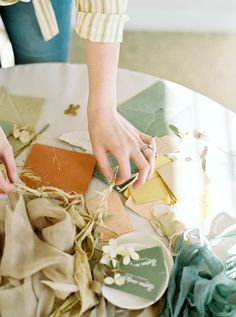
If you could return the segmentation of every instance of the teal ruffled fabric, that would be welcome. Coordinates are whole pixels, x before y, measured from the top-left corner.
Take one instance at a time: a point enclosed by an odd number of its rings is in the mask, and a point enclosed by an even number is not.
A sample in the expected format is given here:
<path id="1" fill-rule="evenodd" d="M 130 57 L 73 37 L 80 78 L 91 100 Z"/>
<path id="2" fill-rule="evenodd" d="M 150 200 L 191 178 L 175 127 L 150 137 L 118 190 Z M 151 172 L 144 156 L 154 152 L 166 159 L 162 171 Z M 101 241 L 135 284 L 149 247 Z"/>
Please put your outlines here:
<path id="1" fill-rule="evenodd" d="M 208 247 L 206 243 L 202 244 L 200 243 L 189 244 L 185 242 L 182 235 L 179 239 L 179 245 L 167 293 L 166 304 L 160 317 L 236 317 L 236 280 L 232 279 L 228 277 L 221 262 Z"/>

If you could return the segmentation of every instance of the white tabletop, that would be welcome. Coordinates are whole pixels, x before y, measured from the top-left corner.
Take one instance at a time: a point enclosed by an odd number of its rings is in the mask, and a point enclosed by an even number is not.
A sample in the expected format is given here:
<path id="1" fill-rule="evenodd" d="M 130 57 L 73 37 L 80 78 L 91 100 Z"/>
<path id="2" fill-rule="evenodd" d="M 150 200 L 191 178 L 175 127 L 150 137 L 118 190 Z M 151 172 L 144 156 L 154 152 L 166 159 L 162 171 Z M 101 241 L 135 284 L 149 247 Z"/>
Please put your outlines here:
<path id="1" fill-rule="evenodd" d="M 68 64 L 35 64 L 33 65 L 22 65 L 7 69 L 0 69 L 0 86 L 5 86 L 10 94 L 40 97 L 45 97 L 46 101 L 38 123 L 37 130 L 41 129 L 46 123 L 50 123 L 50 127 L 44 137 L 40 142 L 46 144 L 57 146 L 67 149 L 72 149 L 58 140 L 58 138 L 61 134 L 74 130 L 87 130 L 87 116 L 86 112 L 88 92 L 88 79 L 86 65 Z M 167 93 L 166 96 L 166 102 L 173 107 L 173 114 L 179 107 L 184 109 L 191 108 L 194 126 L 197 130 L 204 131 L 213 143 L 227 151 L 232 151 L 236 152 L 236 141 L 234 137 L 236 134 L 236 115 L 210 99 L 188 89 L 180 85 L 168 81 L 164 81 Z M 137 94 L 160 80 L 156 77 L 127 70 L 118 69 L 118 104 Z M 215 164 L 216 160 L 212 157 L 212 163 L 208 171 L 209 177 L 217 185 L 222 197 L 221 201 L 220 211 L 224 210 L 236 216 L 235 205 L 236 201 L 235 190 L 236 187 L 232 180 L 225 179 L 225 168 L 229 173 L 231 168 L 236 168 L 227 165 L 222 172 L 219 172 L 219 165 Z M 129 216 L 134 226 L 135 230 L 140 231 L 154 232 L 152 228 L 148 222 L 130 211 L 128 211 Z M 71 103 L 77 103 L 81 106 L 78 117 L 64 116 L 64 109 Z M 105 184 L 94 178 L 90 185 L 88 195 L 91 196 L 95 191 L 103 188 Z M 221 168 L 224 162 L 220 161 Z"/>

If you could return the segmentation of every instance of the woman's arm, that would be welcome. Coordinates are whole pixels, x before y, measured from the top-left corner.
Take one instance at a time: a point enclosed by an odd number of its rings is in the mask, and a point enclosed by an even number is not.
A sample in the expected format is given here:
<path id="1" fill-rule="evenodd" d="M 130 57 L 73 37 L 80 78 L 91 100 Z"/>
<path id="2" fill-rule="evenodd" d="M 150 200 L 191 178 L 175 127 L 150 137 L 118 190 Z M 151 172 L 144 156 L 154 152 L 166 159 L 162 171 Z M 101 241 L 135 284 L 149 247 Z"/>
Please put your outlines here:
<path id="1" fill-rule="evenodd" d="M 93 43 L 86 39 L 86 53 L 89 76 L 89 90 L 88 113 L 88 119 L 89 131 L 93 150 L 101 170 L 106 177 L 111 180 L 113 176 L 107 157 L 107 153 L 112 153 L 118 162 L 119 168 L 119 175 L 116 181 L 117 184 L 121 184 L 129 178 L 131 174 L 129 160 L 132 159 L 139 170 L 139 177 L 135 184 L 136 188 L 144 183 L 148 177 L 152 175 L 155 163 L 155 143 L 153 138 L 141 133 L 130 124 L 122 117 L 119 114 L 116 109 L 117 105 L 116 90 L 116 81 L 119 55 L 120 43 Z M 146 144 L 151 144 L 154 150 L 149 150 L 142 153 L 141 148 Z"/>

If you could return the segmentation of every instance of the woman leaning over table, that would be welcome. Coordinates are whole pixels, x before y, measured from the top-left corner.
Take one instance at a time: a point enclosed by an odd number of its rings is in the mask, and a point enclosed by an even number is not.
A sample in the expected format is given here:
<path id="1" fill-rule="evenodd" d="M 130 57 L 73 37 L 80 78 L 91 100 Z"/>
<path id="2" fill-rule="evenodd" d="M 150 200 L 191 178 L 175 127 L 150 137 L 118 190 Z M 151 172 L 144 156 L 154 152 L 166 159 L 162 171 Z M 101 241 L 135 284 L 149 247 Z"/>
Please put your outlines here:
<path id="1" fill-rule="evenodd" d="M 113 174 L 107 158 L 107 153 L 112 153 L 117 160 L 119 167 L 119 174 L 116 180 L 116 184 L 120 184 L 127 180 L 131 174 L 129 160 L 133 160 L 139 170 L 139 175 L 135 185 L 137 187 L 143 184 L 148 177 L 153 173 L 156 147 L 154 139 L 140 132 L 121 116 L 116 109 L 117 105 L 116 84 L 120 45 L 122 38 L 124 25 L 128 18 L 126 12 L 128 0 L 76 0 L 77 13 L 76 18 L 76 32 L 84 40 L 89 77 L 88 122 L 89 132 L 94 154 L 104 175 L 111 181 Z M 0 13 L 13 46 L 16 62 L 17 64 L 39 62 L 66 62 L 68 57 L 70 34 L 71 0 L 31 0 L 24 0 L 20 1 L 12 0 L 0 0 Z M 0 178 L 0 187 L 2 191 L 7 192 L 13 190 L 16 177 L 16 169 L 11 148 L 4 134 L 0 130 L 0 156 L 5 164 L 10 182 Z"/>

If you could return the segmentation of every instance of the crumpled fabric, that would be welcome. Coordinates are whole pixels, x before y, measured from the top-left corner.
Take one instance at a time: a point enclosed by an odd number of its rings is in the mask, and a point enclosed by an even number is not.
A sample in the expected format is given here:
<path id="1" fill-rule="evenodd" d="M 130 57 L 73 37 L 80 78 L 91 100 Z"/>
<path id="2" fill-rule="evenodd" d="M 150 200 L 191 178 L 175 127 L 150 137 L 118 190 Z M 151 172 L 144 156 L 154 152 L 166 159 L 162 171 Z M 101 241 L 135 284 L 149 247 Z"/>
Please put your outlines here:
<path id="1" fill-rule="evenodd" d="M 197 239 L 198 233 L 192 241 L 186 241 L 183 234 L 179 237 L 177 245 L 177 253 L 167 292 L 167 298 L 165 307 L 160 316 L 163 317 L 198 317 L 202 316 L 209 317 L 236 317 L 236 280 L 230 278 L 226 276 L 222 262 L 218 259 L 208 246 L 207 242 L 202 239 Z"/>
<path id="2" fill-rule="evenodd" d="M 45 317 L 50 315 L 53 311 L 69 294 L 78 292 L 83 286 L 83 282 L 86 278 L 87 271 L 84 272 L 83 281 L 79 287 L 80 280 L 75 281 L 75 266 L 74 243 L 76 235 L 75 225 L 66 209 L 61 207 L 51 200 L 44 198 L 36 198 L 25 203 L 23 196 L 16 193 L 11 196 L 10 201 L 0 202 L 0 235 L 1 239 L 0 248 L 0 317 L 22 316 L 27 317 Z M 96 302 L 90 302 L 86 299 L 86 305 L 82 301 L 81 306 L 85 305 L 87 309 L 93 307 Z M 85 253 L 80 266 L 88 266 L 88 260 Z M 84 299 L 88 293 L 86 288 L 87 284 L 83 295 Z M 84 229 L 82 234 L 86 237 L 85 233 L 86 229 Z"/>
<path id="3" fill-rule="evenodd" d="M 96 256 L 95 248 L 94 235 L 95 220 L 84 210 L 83 202 L 75 199 L 75 204 L 62 198 L 64 202 L 55 200 L 56 192 L 49 194 L 45 192 L 30 191 L 22 195 L 16 193 L 10 194 L 7 201 L 0 200 L 0 317 L 22 316 L 27 317 L 113 317 L 154 317 L 159 314 L 160 307 L 159 303 L 140 311 L 132 311 L 119 309 L 106 301 L 101 294 L 101 287 L 104 277 L 100 269 L 95 269 L 98 265 L 100 258 Z"/>

